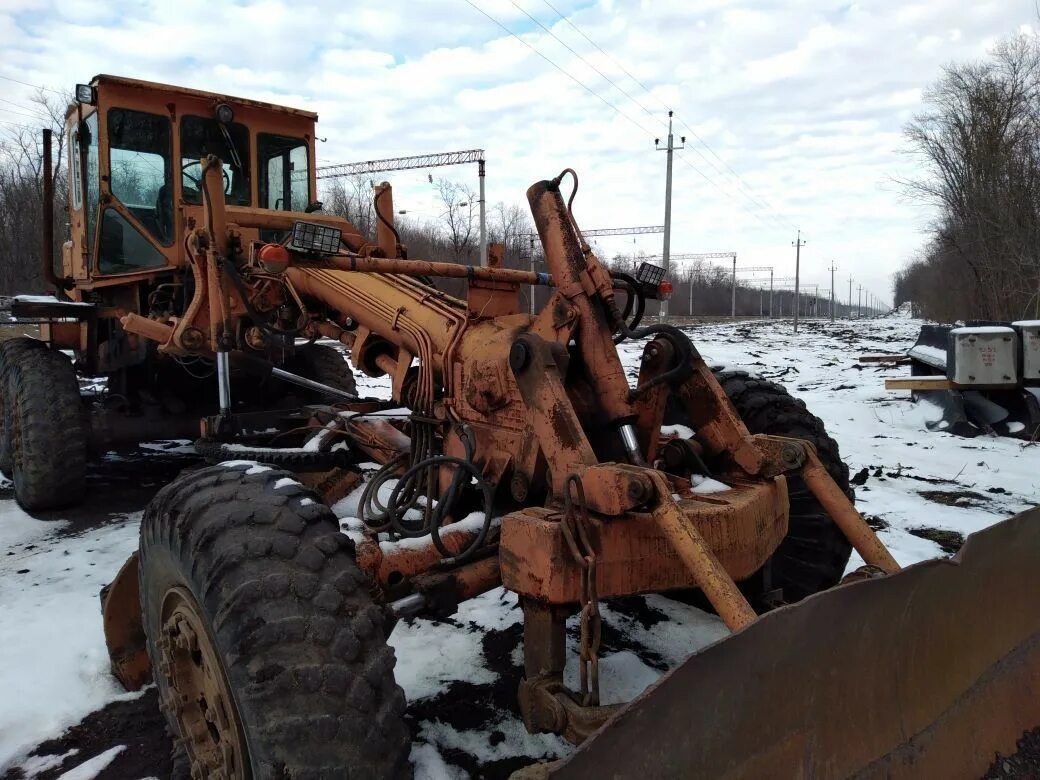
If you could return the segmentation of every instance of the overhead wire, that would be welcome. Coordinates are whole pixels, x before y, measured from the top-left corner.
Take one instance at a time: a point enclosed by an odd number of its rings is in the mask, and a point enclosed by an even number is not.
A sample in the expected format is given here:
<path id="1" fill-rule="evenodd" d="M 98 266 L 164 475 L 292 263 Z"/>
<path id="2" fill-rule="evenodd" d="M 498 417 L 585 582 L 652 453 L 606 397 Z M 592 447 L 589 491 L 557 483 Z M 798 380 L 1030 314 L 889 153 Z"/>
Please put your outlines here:
<path id="1" fill-rule="evenodd" d="M 503 23 L 470 0 L 464 1 L 511 36 L 515 38 L 540 57 L 635 126 L 649 134 L 654 134 L 624 111 L 580 80 L 533 45 L 516 34 Z M 537 19 L 512 0 L 511 4 L 556 40 L 575 56 L 591 68 L 657 122 L 663 125 L 664 121 L 656 117 L 653 113 L 599 69 L 563 41 Z M 748 213 L 769 229 L 776 229 L 777 225 L 771 225 L 760 215 L 732 195 L 729 190 L 703 171 L 681 154 L 676 156 L 735 205 Z M 701 157 L 721 175 L 725 176 L 698 150 L 692 150 Z M 735 189 L 737 193 L 747 198 L 747 194 Z M 762 205 L 752 201 L 760 210 Z M 661 102 L 651 91 L 651 96 Z"/>
<path id="2" fill-rule="evenodd" d="M 0 74 L 0 80 L 4 80 L 46 91 L 63 96 L 66 94 L 55 89 L 41 85 L 31 83 Z"/>
<path id="3" fill-rule="evenodd" d="M 515 33 L 499 20 L 482 9 L 471 0 L 463 0 L 469 5 L 508 34 L 517 40 L 553 67 L 590 94 L 606 105 L 640 130 L 652 136 L 654 133 L 648 129 L 628 114 L 577 78 L 538 49 Z"/>
<path id="4" fill-rule="evenodd" d="M 743 188 L 742 195 L 762 209 L 771 212 L 773 216 L 787 227 L 798 228 L 782 215 L 776 207 L 771 204 L 765 196 L 758 195 L 736 171 L 681 117 L 677 117 L 678 121 L 696 141 L 724 166 L 738 186 Z M 556 15 L 603 55 L 623 73 L 640 87 L 661 106 L 670 111 L 673 110 L 645 84 L 566 16 L 548 0 L 542 0 Z M 726 172 L 721 169 L 695 147 L 692 150 L 722 176 L 726 177 Z M 639 105 L 645 109 L 642 104 L 632 99 Z"/>

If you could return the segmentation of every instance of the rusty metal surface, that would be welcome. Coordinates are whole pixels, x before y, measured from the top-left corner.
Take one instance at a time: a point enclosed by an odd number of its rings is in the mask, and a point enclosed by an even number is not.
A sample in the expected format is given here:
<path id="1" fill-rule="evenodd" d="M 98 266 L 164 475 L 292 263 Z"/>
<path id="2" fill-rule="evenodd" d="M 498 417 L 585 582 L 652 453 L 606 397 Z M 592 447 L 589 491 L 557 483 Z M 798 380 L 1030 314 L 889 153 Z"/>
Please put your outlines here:
<path id="1" fill-rule="evenodd" d="M 136 550 L 122 566 L 114 579 L 103 592 L 102 616 L 105 639 L 111 662 L 113 674 L 128 691 L 136 691 L 152 680 L 152 669 L 146 646 L 146 639 L 142 623 L 138 571 L 138 554 Z"/>
<path id="2" fill-rule="evenodd" d="M 734 483 L 730 491 L 709 495 L 686 494 L 679 503 L 680 509 L 701 534 L 730 577 L 738 581 L 749 577 L 765 563 L 787 532 L 787 482 L 782 478 L 762 483 Z M 503 582 L 508 589 L 555 604 L 577 604 L 581 599 L 580 572 L 573 562 L 560 526 L 560 510 L 532 507 L 505 515 L 501 527 L 500 552 Z M 596 588 L 602 597 L 694 587 L 694 579 L 652 515 L 634 513 L 618 518 L 604 518 L 600 530 Z"/>
<path id="3" fill-rule="evenodd" d="M 652 514 L 658 527 L 686 566 L 698 588 L 703 592 L 717 612 L 731 630 L 737 630 L 755 621 L 756 614 L 691 518 L 683 512 L 681 507 L 670 499 L 670 485 L 661 472 L 651 472 L 651 478 L 661 499 Z"/>
<path id="4" fill-rule="evenodd" d="M 1040 511 L 1035 509 L 972 535 L 954 559 L 922 562 L 893 575 L 842 586 L 766 615 L 747 628 L 691 657 L 649 689 L 568 759 L 549 769 L 550 777 L 568 778 L 803 777 L 977 778 L 985 772 L 996 751 L 1009 754 L 1024 731 L 1040 724 Z M 668 749 L 644 750 L 633 746 L 666 745 Z"/>

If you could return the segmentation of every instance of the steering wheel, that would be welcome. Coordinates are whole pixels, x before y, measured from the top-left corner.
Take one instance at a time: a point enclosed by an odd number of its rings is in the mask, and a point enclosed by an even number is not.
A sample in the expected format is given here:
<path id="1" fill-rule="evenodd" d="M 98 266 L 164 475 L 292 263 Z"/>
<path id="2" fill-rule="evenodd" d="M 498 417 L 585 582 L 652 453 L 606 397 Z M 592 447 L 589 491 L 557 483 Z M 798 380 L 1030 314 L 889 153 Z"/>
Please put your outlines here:
<path id="1" fill-rule="evenodd" d="M 194 183 L 196 189 L 201 192 L 202 188 L 201 181 L 202 176 L 201 167 L 201 160 L 193 160 L 183 164 L 181 170 L 182 176 L 187 178 Z M 231 180 L 226 168 L 222 168 L 224 184 L 224 194 L 227 195 L 231 193 Z M 197 165 L 200 169 L 200 175 L 197 177 L 187 173 L 187 169 Z"/>

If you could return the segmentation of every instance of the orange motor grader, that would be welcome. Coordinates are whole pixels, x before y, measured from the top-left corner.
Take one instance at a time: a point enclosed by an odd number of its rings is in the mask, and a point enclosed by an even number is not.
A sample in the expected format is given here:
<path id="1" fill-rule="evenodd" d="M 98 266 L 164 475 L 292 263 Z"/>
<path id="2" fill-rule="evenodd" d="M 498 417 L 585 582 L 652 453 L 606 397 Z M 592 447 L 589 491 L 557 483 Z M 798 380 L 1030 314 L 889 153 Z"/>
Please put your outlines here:
<path id="1" fill-rule="evenodd" d="M 177 372 L 202 405 L 197 448 L 211 463 L 163 487 L 144 513 L 139 547 L 101 597 L 114 675 L 131 690 L 153 680 L 180 752 L 195 777 L 394 777 L 408 774 L 409 735 L 387 635 L 401 617 L 450 615 L 461 601 L 502 586 L 518 594 L 523 613 L 524 674 L 517 707 L 530 732 L 559 732 L 581 747 L 568 759 L 532 772 L 563 777 L 976 776 L 1040 719 L 1037 587 L 1040 583 L 1040 516 L 1035 511 L 973 536 L 954 559 L 901 568 L 853 506 L 846 468 L 821 422 L 781 388 L 741 373 L 713 371 L 684 332 L 666 324 L 639 326 L 638 315 L 661 281 L 650 267 L 633 277 L 611 273 L 589 249 L 571 209 L 579 180 L 570 169 L 526 191 L 550 273 L 506 269 L 493 246 L 485 267 L 410 259 L 394 226 L 390 186 L 375 188 L 376 236 L 365 236 L 343 218 L 323 214 L 315 197 L 313 114 L 220 95 L 104 76 L 79 88 L 69 118 L 71 238 L 60 270 L 48 269 L 56 299 L 19 298 L 19 312 L 43 319 L 43 345 L 12 347 L 3 353 L 4 441 L 25 486 L 60 470 L 40 448 L 43 411 L 28 400 L 29 375 L 74 383 L 75 370 L 153 394 Z M 733 636 L 695 654 L 629 705 L 601 705 L 598 662 L 600 600 L 647 592 L 683 593 L 716 611 Z M 346 347 L 354 371 L 390 378 L 392 401 L 357 398 L 346 362 L 294 362 L 320 339 Z M 564 685 L 567 619 L 579 623 L 579 691 Z M 329 505 L 359 489 L 361 526 L 344 535 Z M 615 343 L 626 338 L 645 341 L 635 387 L 629 384 Z M 549 303 L 533 317 L 520 309 L 520 289 L 526 285 L 551 286 Z M 464 299 L 437 289 L 439 276 L 468 280 Z M 691 439 L 661 435 L 666 418 L 694 431 Z M 293 405 L 276 390 L 284 385 L 312 395 Z M 866 563 L 845 576 L 852 548 Z M 361 488 L 361 463 L 379 467 Z M 75 368 L 58 349 L 74 350 Z"/>

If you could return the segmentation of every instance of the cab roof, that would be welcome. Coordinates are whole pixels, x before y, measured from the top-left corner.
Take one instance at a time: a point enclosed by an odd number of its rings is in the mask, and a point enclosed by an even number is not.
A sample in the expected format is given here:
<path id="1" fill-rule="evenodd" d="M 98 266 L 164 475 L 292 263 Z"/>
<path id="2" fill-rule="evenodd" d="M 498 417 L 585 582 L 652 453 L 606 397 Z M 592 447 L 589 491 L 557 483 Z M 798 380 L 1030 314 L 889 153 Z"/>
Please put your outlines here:
<path id="1" fill-rule="evenodd" d="M 145 91 L 177 95 L 198 99 L 205 99 L 217 102 L 227 102 L 231 104 L 246 105 L 265 110 L 315 121 L 319 116 L 314 112 L 278 105 L 255 100 L 160 83 L 103 74 L 98 74 L 91 81 L 92 86 L 112 86 L 131 89 L 140 89 Z"/>

